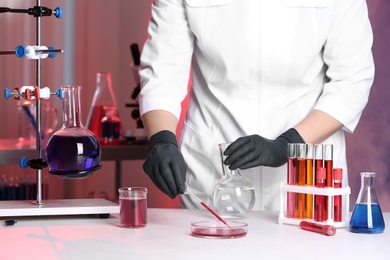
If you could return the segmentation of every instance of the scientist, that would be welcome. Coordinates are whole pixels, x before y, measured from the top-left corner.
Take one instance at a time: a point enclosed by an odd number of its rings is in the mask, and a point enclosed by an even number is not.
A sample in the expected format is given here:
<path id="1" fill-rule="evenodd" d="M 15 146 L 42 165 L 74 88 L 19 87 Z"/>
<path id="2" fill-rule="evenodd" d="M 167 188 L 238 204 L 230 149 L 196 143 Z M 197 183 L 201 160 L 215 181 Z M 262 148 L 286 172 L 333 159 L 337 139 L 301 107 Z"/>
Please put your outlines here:
<path id="1" fill-rule="evenodd" d="M 374 66 L 371 49 L 373 38 L 365 0 L 154 0 L 152 6 L 152 17 L 148 29 L 149 37 L 142 50 L 140 74 L 141 79 L 140 108 L 144 125 L 150 138 L 150 153 L 143 166 L 145 171 L 158 188 L 172 198 L 185 191 L 184 181 L 206 203 L 211 205 L 213 188 L 222 175 L 222 168 L 218 147 L 218 143 L 233 142 L 227 150 L 225 163 L 232 169 L 244 169 L 240 172 L 252 181 L 256 190 L 256 210 L 279 210 L 279 184 L 286 181 L 287 143 L 329 143 L 334 145 L 333 167 L 344 168 L 343 186 L 347 185 L 346 153 L 344 132 L 353 132 L 367 103 L 374 75 Z M 181 103 L 187 94 L 189 78 L 193 80 L 189 93 L 189 102 L 178 146 L 175 135 L 181 113 Z M 190 196 L 182 196 L 183 207 L 191 208 L 198 207 L 198 203 Z"/>

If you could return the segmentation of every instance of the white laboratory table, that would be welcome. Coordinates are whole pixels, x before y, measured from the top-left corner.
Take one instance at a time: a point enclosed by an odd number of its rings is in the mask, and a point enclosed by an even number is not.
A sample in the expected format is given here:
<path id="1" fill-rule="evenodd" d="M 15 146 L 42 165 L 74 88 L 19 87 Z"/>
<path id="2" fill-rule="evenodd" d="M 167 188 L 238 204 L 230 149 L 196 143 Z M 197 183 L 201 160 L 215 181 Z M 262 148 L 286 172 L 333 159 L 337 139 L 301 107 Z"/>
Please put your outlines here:
<path id="1" fill-rule="evenodd" d="M 204 259 L 310 259 L 390 259 L 390 227 L 380 234 L 354 234 L 343 228 L 339 228 L 334 236 L 330 237 L 315 233 L 302 230 L 297 226 L 285 224 L 281 225 L 277 224 L 278 214 L 266 212 L 252 212 L 238 219 L 248 223 L 248 233 L 245 237 L 232 239 L 208 239 L 191 236 L 190 223 L 203 220 L 210 220 L 214 218 L 205 210 L 175 209 L 162 209 L 150 208 L 148 212 L 148 224 L 146 228 L 138 229 L 126 229 L 118 227 L 119 217 L 113 214 L 109 218 L 101 219 L 91 215 L 83 216 L 29 217 L 15 218 L 18 222 L 13 226 L 1 227 L 0 259 L 37 259 L 41 260 L 50 259 L 91 259 L 95 260 L 104 259 Z M 390 213 L 384 213 L 385 221 L 390 224 Z"/>

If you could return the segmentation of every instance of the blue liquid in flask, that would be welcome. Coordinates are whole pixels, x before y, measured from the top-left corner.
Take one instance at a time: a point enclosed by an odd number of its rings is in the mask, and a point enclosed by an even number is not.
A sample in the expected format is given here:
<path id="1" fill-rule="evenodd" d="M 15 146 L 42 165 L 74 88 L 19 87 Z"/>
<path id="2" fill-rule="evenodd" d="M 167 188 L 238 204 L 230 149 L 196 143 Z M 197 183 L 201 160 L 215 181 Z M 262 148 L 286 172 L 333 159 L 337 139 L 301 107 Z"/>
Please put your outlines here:
<path id="1" fill-rule="evenodd" d="M 361 172 L 361 187 L 354 209 L 349 225 L 349 229 L 351 232 L 373 234 L 381 233 L 385 230 L 385 225 L 382 213 L 379 204 L 374 185 L 375 172 Z"/>
<path id="2" fill-rule="evenodd" d="M 53 135 L 46 149 L 46 158 L 49 168 L 49 172 L 55 175 L 59 175 L 64 178 L 81 178 L 89 176 L 94 171 L 100 167 L 99 165 L 101 158 L 100 145 L 97 139 L 92 136 L 61 136 Z"/>
<path id="3" fill-rule="evenodd" d="M 366 204 L 356 204 L 350 221 L 350 231 L 356 233 L 367 233 L 374 234 L 381 233 L 385 230 L 385 225 L 382 213 L 379 204 L 371 204 L 371 208 Z M 368 210 L 371 209 L 371 212 Z"/>

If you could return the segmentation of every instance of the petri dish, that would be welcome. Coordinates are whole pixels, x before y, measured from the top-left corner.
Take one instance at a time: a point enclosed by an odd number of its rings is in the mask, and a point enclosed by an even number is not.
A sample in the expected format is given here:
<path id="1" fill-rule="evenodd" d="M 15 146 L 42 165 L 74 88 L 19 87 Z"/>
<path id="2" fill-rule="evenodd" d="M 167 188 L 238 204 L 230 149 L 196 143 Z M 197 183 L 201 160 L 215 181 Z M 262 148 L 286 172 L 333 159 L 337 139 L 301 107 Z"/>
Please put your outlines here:
<path id="1" fill-rule="evenodd" d="M 228 227 L 223 223 L 219 221 L 200 221 L 191 223 L 191 231 L 193 236 L 207 238 L 237 238 L 246 236 L 248 228 L 247 223 L 234 221 L 227 221 Z"/>

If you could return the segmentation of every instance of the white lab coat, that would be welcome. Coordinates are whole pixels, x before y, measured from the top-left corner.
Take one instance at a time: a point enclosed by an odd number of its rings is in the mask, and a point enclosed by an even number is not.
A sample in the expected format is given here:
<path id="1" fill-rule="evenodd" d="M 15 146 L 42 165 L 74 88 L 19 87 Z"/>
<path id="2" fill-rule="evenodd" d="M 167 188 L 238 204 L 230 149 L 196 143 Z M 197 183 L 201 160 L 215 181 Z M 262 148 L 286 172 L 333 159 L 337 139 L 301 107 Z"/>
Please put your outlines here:
<path id="1" fill-rule="evenodd" d="M 234 141 L 239 137 L 254 134 L 273 139 L 302 120 L 313 109 L 322 110 L 343 123 L 344 127 L 324 142 L 334 144 L 334 167 L 344 168 L 344 186 L 348 185 L 344 131 L 353 132 L 367 102 L 374 75 L 374 66 L 371 49 L 373 39 L 365 0 L 156 0 L 152 8 L 152 20 L 149 27 L 150 38 L 144 46 L 141 58 L 141 86 L 140 103 L 141 115 L 156 108 L 170 111 L 179 118 L 181 111 L 181 103 L 186 95 L 190 69 L 192 73 L 192 85 L 187 113 L 180 140 L 180 148 L 188 166 L 187 181 L 195 193 L 208 204 L 212 205 L 212 194 L 214 186 L 221 177 L 222 169 L 218 147 L 218 143 Z M 277 168 L 258 167 L 240 172 L 251 179 L 256 188 L 256 202 L 254 210 L 279 210 L 279 188 L 281 183 L 286 181 L 287 171 L 285 166 Z M 181 198 L 185 207 L 197 207 L 197 202 L 185 195 Z"/>

